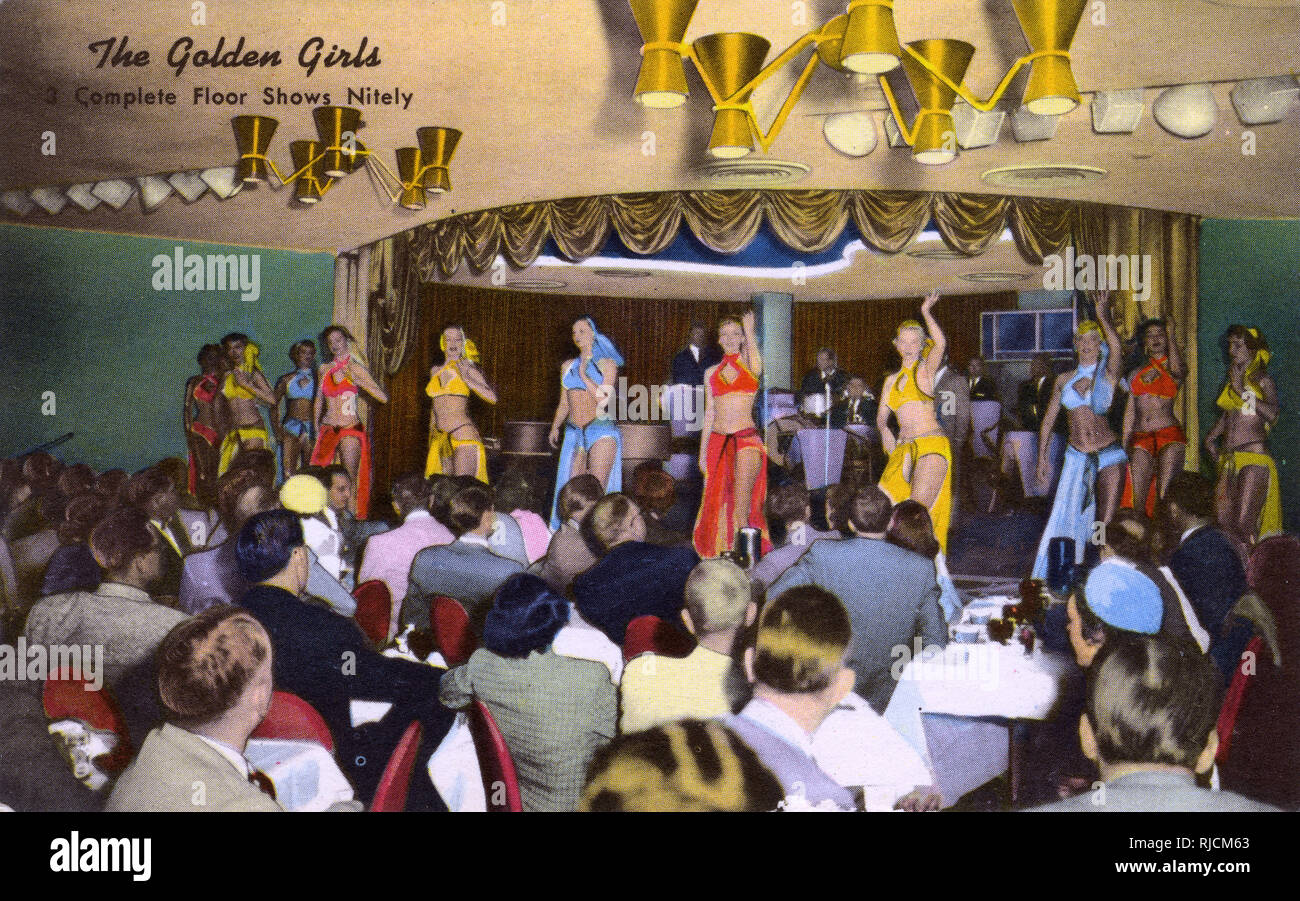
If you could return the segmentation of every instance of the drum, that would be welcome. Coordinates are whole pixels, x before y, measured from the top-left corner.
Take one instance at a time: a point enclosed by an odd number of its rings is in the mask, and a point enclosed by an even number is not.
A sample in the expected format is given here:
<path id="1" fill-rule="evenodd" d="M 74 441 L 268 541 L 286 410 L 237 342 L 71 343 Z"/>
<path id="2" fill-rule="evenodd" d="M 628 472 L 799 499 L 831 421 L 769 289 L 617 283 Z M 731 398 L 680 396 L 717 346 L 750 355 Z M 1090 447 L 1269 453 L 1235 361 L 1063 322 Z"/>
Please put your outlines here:
<path id="1" fill-rule="evenodd" d="M 548 439 L 550 428 L 550 422 L 534 421 L 506 421 L 504 428 L 503 435 L 500 445 L 503 455 L 523 457 L 551 456 L 553 452 Z"/>
<path id="2" fill-rule="evenodd" d="M 801 411 L 806 415 L 813 417 L 821 417 L 825 415 L 828 408 L 826 395 L 819 393 L 806 395 L 801 406 Z"/>

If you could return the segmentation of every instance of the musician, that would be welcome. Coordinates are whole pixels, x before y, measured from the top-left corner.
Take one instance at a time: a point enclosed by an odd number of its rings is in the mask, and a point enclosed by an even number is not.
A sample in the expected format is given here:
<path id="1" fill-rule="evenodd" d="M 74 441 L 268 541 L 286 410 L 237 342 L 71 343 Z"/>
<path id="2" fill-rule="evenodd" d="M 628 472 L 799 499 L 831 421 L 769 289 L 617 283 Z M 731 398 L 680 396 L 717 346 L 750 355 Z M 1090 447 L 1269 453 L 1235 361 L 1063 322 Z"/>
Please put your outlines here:
<path id="1" fill-rule="evenodd" d="M 854 375 L 849 378 L 846 388 L 846 399 L 843 406 L 843 413 L 845 424 L 870 424 L 874 423 L 878 409 L 878 403 L 875 397 L 869 390 L 866 380 L 860 376 Z"/>
<path id="2" fill-rule="evenodd" d="M 837 353 L 829 347 L 822 347 L 816 354 L 816 367 L 808 371 L 801 382 L 799 399 L 801 404 L 808 395 L 825 396 L 828 384 L 831 392 L 831 428 L 842 428 L 845 420 L 844 403 L 849 374 L 837 368 Z"/>
<path id="3" fill-rule="evenodd" d="M 1054 386 L 1052 359 L 1048 353 L 1040 353 L 1035 355 L 1030 364 L 1030 378 L 1019 386 L 1017 410 L 1022 429 L 1037 433 L 1051 400 Z M 1067 423 L 1063 418 L 1058 420 L 1056 431 L 1063 434 Z"/>
<path id="4" fill-rule="evenodd" d="M 997 386 L 994 380 L 984 374 L 984 364 L 982 358 L 976 357 L 969 362 L 967 374 L 969 399 L 973 401 L 992 400 L 997 401 L 1001 399 Z"/>

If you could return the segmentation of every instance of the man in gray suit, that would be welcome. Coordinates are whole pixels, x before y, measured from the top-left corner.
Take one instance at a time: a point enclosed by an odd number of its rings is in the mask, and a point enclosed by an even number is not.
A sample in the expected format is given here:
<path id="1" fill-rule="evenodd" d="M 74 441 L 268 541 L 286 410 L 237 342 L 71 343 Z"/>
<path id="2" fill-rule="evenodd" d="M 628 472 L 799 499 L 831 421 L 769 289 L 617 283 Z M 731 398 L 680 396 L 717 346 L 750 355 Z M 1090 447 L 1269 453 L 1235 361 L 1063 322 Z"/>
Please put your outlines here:
<path id="1" fill-rule="evenodd" d="M 775 597 L 795 586 L 814 584 L 835 594 L 848 610 L 853 630 L 848 665 L 857 674 L 857 692 L 882 716 L 896 687 L 890 671 L 900 646 L 911 652 L 913 640 L 919 637 L 926 646 L 947 644 L 947 631 L 938 603 L 940 594 L 933 561 L 883 540 L 893 507 L 887 495 L 875 485 L 858 489 L 850 506 L 849 523 L 853 538 L 815 540 L 805 553 L 768 590 L 768 597 Z"/>
<path id="2" fill-rule="evenodd" d="M 440 595 L 454 598 L 464 605 L 476 630 L 480 630 L 497 588 L 513 574 L 524 570 L 519 562 L 499 556 L 490 549 L 489 537 L 496 526 L 496 517 L 488 491 L 478 484 L 461 489 L 449 502 L 446 524 L 457 538 L 451 544 L 427 548 L 417 553 L 412 563 L 407 592 L 400 609 L 402 629 L 408 624 L 426 630 L 430 625 L 430 600 Z"/>
<path id="3" fill-rule="evenodd" d="M 1078 727 L 1082 752 L 1099 766 L 1102 783 L 1089 792 L 1035 809 L 1046 812 L 1167 812 L 1272 811 L 1276 808 L 1231 792 L 1199 788 L 1195 776 L 1209 773 L 1219 746 L 1216 726 L 1220 705 L 1219 675 L 1213 663 L 1193 644 L 1172 642 L 1158 635 L 1108 642 L 1091 668 L 1084 711 Z"/>

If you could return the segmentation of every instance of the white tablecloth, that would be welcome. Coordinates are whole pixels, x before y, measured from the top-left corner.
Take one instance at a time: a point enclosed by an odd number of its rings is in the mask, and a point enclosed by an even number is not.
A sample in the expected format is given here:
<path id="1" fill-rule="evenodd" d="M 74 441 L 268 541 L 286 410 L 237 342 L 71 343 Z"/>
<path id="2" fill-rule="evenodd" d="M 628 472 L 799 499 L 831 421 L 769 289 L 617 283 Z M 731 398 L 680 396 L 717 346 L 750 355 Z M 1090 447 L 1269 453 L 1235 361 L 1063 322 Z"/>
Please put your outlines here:
<path id="1" fill-rule="evenodd" d="M 275 788 L 278 802 L 287 809 L 293 811 L 324 811 L 337 802 L 354 800 L 354 791 L 332 756 L 324 747 L 314 742 L 273 739 L 250 739 L 245 750 L 246 759 L 270 778 Z"/>

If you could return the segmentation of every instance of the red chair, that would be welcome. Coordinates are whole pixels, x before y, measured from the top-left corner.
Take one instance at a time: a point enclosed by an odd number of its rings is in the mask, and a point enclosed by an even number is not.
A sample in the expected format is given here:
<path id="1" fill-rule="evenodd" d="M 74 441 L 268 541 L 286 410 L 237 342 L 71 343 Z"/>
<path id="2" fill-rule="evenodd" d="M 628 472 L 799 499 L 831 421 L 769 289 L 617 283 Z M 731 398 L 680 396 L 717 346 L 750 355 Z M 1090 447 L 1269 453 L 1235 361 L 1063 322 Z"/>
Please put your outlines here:
<path id="1" fill-rule="evenodd" d="M 386 583 L 380 580 L 369 580 L 357 586 L 352 593 L 357 603 L 354 619 L 374 645 L 378 648 L 387 642 L 392 610 L 392 602 L 391 593 Z"/>
<path id="2" fill-rule="evenodd" d="M 115 773 L 124 770 L 135 754 L 124 718 L 114 697 L 108 688 L 93 689 L 85 678 L 73 678 L 70 672 L 61 669 L 54 677 L 47 680 L 43 690 L 43 708 L 51 721 L 70 719 L 81 720 L 94 730 L 111 732 L 118 736 L 119 741 L 113 751 L 96 759 L 97 764 L 106 772 Z"/>
<path id="3" fill-rule="evenodd" d="M 688 656 L 695 648 L 697 643 L 693 636 L 653 615 L 645 615 L 633 619 L 628 625 L 623 646 L 623 657 L 625 664 L 641 654 L 650 652 L 669 657 L 682 658 Z"/>
<path id="4" fill-rule="evenodd" d="M 1219 738 L 1215 761 L 1221 766 L 1227 761 L 1232 741 L 1234 726 L 1248 689 L 1255 675 L 1255 666 L 1247 673 L 1245 665 L 1238 665 L 1234 671 L 1233 678 L 1223 700 L 1216 728 Z M 1261 636 L 1256 635 L 1251 639 L 1246 648 L 1242 658 L 1250 655 L 1249 659 L 1259 661 L 1269 651 Z"/>
<path id="5" fill-rule="evenodd" d="M 332 754 L 335 748 L 331 733 L 325 720 L 310 703 L 291 693 L 276 690 L 272 696 L 270 709 L 266 717 L 251 734 L 250 738 L 312 741 L 321 745 Z"/>
<path id="6" fill-rule="evenodd" d="M 470 626 L 468 614 L 460 603 L 450 597 L 436 596 L 431 600 L 430 619 L 437 646 L 450 668 L 467 662 L 478 645 Z"/>
<path id="7" fill-rule="evenodd" d="M 468 723 L 479 762 L 489 812 L 522 812 L 522 803 L 516 769 L 504 739 L 487 706 L 479 698 L 474 698 L 468 712 Z"/>
<path id="8" fill-rule="evenodd" d="M 410 783 L 417 760 L 417 754 L 423 731 L 422 725 L 417 721 L 413 721 L 407 728 L 386 765 L 371 803 L 371 812 L 401 812 L 405 810 Z"/>

